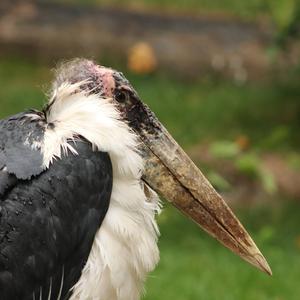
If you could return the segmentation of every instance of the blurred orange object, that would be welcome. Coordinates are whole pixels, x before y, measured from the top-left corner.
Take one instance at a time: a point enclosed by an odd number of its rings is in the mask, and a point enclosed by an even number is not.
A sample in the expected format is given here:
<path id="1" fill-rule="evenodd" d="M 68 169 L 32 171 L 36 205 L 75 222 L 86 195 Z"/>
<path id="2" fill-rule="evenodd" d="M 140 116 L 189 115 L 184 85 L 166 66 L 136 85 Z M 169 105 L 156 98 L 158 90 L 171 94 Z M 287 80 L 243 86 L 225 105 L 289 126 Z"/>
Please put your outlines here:
<path id="1" fill-rule="evenodd" d="M 148 43 L 144 42 L 140 42 L 136 44 L 129 50 L 128 59 L 128 68 L 132 71 L 139 74 L 145 74 L 153 72 L 157 67 L 157 60 L 153 49 Z"/>
<path id="2" fill-rule="evenodd" d="M 245 135 L 241 135 L 236 138 L 235 142 L 239 148 L 239 149 L 243 151 L 248 149 L 250 145 L 250 141 L 248 137 Z"/>

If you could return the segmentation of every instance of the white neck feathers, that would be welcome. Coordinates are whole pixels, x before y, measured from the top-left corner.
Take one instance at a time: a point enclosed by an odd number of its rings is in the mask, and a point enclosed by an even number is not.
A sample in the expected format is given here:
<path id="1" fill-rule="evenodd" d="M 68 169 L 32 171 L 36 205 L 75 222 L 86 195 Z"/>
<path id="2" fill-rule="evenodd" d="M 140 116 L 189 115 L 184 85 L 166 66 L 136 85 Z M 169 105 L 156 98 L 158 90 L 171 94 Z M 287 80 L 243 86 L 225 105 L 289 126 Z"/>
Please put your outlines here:
<path id="1" fill-rule="evenodd" d="M 54 90 L 47 114 L 47 120 L 48 126 L 45 132 L 44 142 L 41 148 L 44 156 L 44 167 L 48 167 L 54 159 L 60 159 L 63 152 L 77 152 L 68 142 L 83 137 L 91 143 L 95 150 L 109 152 L 113 167 L 113 186 L 109 210 L 101 226 L 96 235 L 89 258 L 82 272 L 81 278 L 73 288 L 73 294 L 70 299 L 75 300 L 139 300 L 142 289 L 142 285 L 148 272 L 152 271 L 159 259 L 157 244 L 158 229 L 155 220 L 155 215 L 159 210 L 159 201 L 157 195 L 152 191 L 150 199 L 146 197 L 144 189 L 149 189 L 141 180 L 143 169 L 143 161 L 138 152 L 138 139 L 125 122 L 120 119 L 119 113 L 113 103 L 112 99 L 104 99 L 95 94 L 89 94 L 79 90 L 80 83 L 74 84 L 64 83 Z"/>

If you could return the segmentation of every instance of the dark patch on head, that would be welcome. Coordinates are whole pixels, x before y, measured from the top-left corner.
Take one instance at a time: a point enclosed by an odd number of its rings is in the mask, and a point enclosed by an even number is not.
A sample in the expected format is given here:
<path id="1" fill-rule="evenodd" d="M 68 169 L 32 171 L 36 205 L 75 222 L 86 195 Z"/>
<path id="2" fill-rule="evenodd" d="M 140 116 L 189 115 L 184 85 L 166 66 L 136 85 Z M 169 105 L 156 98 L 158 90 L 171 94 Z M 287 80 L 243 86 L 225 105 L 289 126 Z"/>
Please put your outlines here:
<path id="1" fill-rule="evenodd" d="M 141 135 L 145 132 L 154 136 L 155 137 L 161 129 L 160 125 L 154 113 L 150 110 L 148 106 L 143 103 L 140 99 L 137 93 L 129 82 L 124 76 L 121 72 L 114 72 L 115 85 L 116 87 L 114 93 L 114 97 L 117 102 L 117 106 L 122 116 L 128 123 L 131 128 L 135 131 Z"/>
<path id="2" fill-rule="evenodd" d="M 128 92 L 121 89 L 117 89 L 115 92 L 115 99 L 118 101 L 116 102 L 123 103 L 128 99 L 126 98 L 130 95 L 129 94 Z"/>

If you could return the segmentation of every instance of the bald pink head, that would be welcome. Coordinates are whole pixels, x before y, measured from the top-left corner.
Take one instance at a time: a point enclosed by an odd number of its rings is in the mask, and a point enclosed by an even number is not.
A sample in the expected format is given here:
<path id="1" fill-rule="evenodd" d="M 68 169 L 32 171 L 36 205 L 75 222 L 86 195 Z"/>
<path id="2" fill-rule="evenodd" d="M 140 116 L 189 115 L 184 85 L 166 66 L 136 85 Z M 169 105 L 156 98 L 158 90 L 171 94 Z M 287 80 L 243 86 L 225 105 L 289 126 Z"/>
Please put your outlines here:
<path id="1" fill-rule="evenodd" d="M 84 59 L 76 59 L 69 62 L 63 64 L 57 69 L 56 74 L 56 79 L 53 86 L 60 86 L 63 82 L 76 83 L 86 81 L 87 83 L 83 84 L 81 88 L 92 92 L 97 93 L 104 97 L 112 97 L 114 93 L 116 86 L 114 75 L 117 72 L 112 69 L 100 66 L 90 60 Z"/>

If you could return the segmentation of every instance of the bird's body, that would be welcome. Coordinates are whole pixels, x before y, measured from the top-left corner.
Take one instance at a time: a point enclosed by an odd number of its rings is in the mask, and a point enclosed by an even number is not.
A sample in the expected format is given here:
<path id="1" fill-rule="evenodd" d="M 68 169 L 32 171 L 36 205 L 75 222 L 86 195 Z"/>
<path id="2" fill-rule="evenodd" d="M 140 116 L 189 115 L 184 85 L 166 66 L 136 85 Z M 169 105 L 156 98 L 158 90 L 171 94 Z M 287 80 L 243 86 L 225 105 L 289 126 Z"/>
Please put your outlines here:
<path id="1" fill-rule="evenodd" d="M 157 240 L 159 233 L 155 218 L 160 209 L 157 192 L 162 194 L 176 206 L 224 244 L 249 262 L 270 273 L 269 267 L 252 240 L 225 203 L 149 109 L 143 104 L 130 84 L 121 73 L 99 66 L 89 60 L 76 60 L 62 66 L 57 74 L 48 103 L 42 111 L 31 110 L 0 121 L 0 300 L 138 300 L 143 290 L 143 286 L 147 273 L 153 270 L 159 259 Z"/>
<path id="2" fill-rule="evenodd" d="M 55 91 L 57 100 L 48 111 L 42 112 L 33 111 L 10 117 L 0 123 L 1 146 L 0 155 L 1 200 L 0 239 L 0 263 L 2 267 L 0 274 L 0 287 L 1 299 L 49 299 L 90 299 L 138 299 L 146 273 L 153 269 L 158 260 L 157 235 L 154 215 L 158 207 L 157 198 L 146 199 L 141 178 L 143 163 L 142 159 L 136 150 L 136 138 L 129 128 L 118 120 L 119 115 L 114 106 L 106 100 L 101 101 L 93 96 L 82 93 L 74 94 L 77 85 L 69 85 Z M 102 223 L 106 212 L 109 217 Z M 90 130 L 98 127 L 97 132 Z"/>

